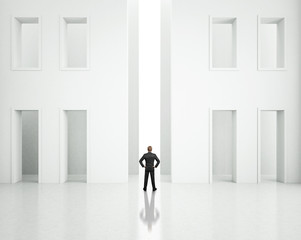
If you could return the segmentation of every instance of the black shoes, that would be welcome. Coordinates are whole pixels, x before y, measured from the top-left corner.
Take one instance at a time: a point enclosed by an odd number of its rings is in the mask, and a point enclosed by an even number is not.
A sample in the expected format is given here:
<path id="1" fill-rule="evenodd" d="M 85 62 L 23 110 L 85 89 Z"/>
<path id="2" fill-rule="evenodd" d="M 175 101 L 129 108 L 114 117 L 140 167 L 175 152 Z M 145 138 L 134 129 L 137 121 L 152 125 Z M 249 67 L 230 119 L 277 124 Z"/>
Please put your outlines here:
<path id="1" fill-rule="evenodd" d="M 143 187 L 143 191 L 146 191 L 148 189 L 144 188 Z M 158 188 L 154 188 L 153 191 L 156 191 L 157 189 Z"/>

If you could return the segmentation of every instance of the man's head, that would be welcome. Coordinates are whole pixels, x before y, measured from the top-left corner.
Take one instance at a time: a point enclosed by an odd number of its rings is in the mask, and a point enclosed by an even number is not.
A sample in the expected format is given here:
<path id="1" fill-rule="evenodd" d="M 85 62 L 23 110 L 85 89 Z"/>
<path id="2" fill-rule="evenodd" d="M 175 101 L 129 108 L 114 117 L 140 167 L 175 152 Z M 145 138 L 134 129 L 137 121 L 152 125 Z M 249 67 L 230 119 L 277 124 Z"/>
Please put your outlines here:
<path id="1" fill-rule="evenodd" d="M 148 152 L 151 152 L 152 150 L 152 146 L 148 146 L 147 148 Z"/>

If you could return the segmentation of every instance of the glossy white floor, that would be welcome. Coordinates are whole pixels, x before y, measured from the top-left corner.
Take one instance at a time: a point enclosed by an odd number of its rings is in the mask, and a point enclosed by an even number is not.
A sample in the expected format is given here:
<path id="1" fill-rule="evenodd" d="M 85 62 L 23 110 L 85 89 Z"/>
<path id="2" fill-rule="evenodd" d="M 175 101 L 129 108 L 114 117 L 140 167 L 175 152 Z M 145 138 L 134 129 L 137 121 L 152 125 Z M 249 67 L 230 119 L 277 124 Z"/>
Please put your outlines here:
<path id="1" fill-rule="evenodd" d="M 142 177 L 138 180 L 137 175 L 129 178 L 129 184 L 89 184 L 72 182 L 63 184 L 39 184 L 30 182 L 14 184 L 0 184 L 0 239 L 7 240 L 55 240 L 114 239 L 121 240 L 150 239 L 167 240 L 171 239 L 180 240 L 212 239 L 217 240 L 227 239 L 232 240 L 238 239 L 263 240 L 299 240 L 301 235 L 301 184 L 282 184 L 269 181 L 261 184 L 237 184 L 229 182 L 217 182 L 211 185 L 205 184 L 172 184 L 161 179 L 157 192 L 151 193 L 151 186 L 146 194 L 142 190 Z"/>

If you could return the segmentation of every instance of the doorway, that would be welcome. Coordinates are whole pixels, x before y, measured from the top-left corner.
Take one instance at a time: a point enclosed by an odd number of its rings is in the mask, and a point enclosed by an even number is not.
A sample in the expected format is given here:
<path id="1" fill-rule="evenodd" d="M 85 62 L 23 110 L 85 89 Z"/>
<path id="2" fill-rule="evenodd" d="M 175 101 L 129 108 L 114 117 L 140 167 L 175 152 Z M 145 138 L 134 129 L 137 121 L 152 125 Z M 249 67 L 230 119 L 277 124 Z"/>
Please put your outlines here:
<path id="1" fill-rule="evenodd" d="M 63 183 L 67 181 L 70 182 L 87 182 L 88 156 L 87 140 L 88 140 L 87 114 L 87 110 L 62 110 L 60 114 L 60 178 L 60 182 Z"/>
<path id="2" fill-rule="evenodd" d="M 12 109 L 11 114 L 11 149 L 11 158 L 11 183 L 24 182 L 41 182 L 41 159 L 40 142 L 41 138 L 40 133 L 40 110 L 16 109 Z"/>
<path id="3" fill-rule="evenodd" d="M 236 110 L 211 110 L 210 117 L 211 115 L 210 138 L 210 163 L 209 182 L 236 182 Z"/>
<path id="4" fill-rule="evenodd" d="M 257 182 L 285 182 L 285 114 L 284 110 L 258 110 L 258 165 Z"/>

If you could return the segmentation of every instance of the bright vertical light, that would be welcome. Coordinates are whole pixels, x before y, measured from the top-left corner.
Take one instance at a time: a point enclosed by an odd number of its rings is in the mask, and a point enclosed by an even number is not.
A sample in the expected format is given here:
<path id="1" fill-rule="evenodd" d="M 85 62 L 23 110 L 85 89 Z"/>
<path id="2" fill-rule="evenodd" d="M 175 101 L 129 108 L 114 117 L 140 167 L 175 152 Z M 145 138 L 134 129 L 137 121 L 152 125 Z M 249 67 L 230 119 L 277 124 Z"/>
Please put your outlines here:
<path id="1" fill-rule="evenodd" d="M 147 151 L 147 146 L 153 146 L 153 151 L 160 159 L 160 54 L 161 34 L 160 30 L 161 26 L 161 0 L 139 0 L 139 152 L 140 156 Z M 160 240 L 160 232 L 161 234 L 160 224 L 156 225 L 154 221 L 151 224 L 151 229 L 140 220 L 141 227 L 137 228 L 139 229 L 138 236 L 142 239 L 156 239 Z M 144 200 L 145 195 L 139 194 L 140 201 L 139 210 L 145 211 L 149 211 Z M 142 191 L 144 169 L 140 167 L 139 186 L 139 190 Z M 160 188 L 160 168 L 155 170 L 156 186 Z M 155 206 L 160 212 L 160 203 L 157 195 L 157 201 L 155 202 Z M 149 177 L 148 189 L 152 189 L 150 179 Z M 147 196 L 151 199 L 151 194 Z"/>
<path id="2" fill-rule="evenodd" d="M 160 0 L 140 0 L 139 3 L 139 153 L 141 155 L 147 151 L 147 146 L 149 145 L 153 146 L 153 150 L 159 157 L 160 151 Z M 156 171 L 157 178 L 160 173 Z"/>

